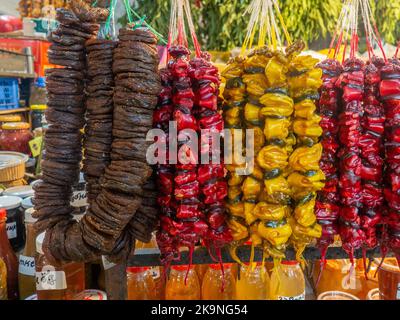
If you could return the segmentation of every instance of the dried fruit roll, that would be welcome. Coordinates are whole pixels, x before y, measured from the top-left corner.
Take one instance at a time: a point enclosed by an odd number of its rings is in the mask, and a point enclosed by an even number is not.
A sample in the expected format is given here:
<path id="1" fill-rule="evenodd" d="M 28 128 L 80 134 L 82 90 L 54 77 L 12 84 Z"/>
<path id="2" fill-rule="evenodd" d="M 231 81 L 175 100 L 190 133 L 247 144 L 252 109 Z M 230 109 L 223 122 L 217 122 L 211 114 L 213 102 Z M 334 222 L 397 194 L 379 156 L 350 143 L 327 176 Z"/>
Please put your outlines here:
<path id="1" fill-rule="evenodd" d="M 317 192 L 324 187 L 325 175 L 318 165 L 322 155 L 322 145 L 319 141 L 323 131 L 320 125 L 321 118 L 316 112 L 317 108 L 315 102 L 319 97 L 318 90 L 322 83 L 322 69 L 314 67 L 318 60 L 309 56 L 298 56 L 303 46 L 299 46 L 296 50 L 290 51 L 290 60 L 288 74 L 289 93 L 294 102 L 294 113 L 293 130 L 296 137 L 296 147 L 289 159 L 289 169 L 291 172 L 288 177 L 288 182 L 292 192 L 292 196 L 295 206 L 292 216 L 288 219 L 293 231 L 292 235 L 290 240 L 296 251 L 296 257 L 298 261 L 303 260 L 302 254 L 306 246 L 311 243 L 314 239 L 320 238 L 322 231 L 322 227 L 318 224 L 314 209 L 316 202 Z"/>

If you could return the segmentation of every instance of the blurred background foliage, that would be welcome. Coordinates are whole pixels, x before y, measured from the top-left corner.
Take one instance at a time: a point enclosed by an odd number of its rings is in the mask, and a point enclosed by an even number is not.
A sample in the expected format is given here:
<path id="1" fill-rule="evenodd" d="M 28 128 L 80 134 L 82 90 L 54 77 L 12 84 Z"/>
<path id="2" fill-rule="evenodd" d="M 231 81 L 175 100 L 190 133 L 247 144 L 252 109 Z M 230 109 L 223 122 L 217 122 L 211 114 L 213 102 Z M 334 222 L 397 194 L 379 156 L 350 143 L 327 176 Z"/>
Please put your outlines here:
<path id="1" fill-rule="evenodd" d="M 225 51 L 241 45 L 245 37 L 248 17 L 244 15 L 245 10 L 251 0 L 191 0 L 192 12 L 199 40 L 203 49 Z M 342 0 L 279 0 L 281 10 L 288 29 L 294 39 L 304 39 L 312 49 L 320 49 L 328 47 L 342 6 Z M 391 44 L 395 44 L 400 38 L 400 0 L 370 0 L 377 22 L 379 30 L 384 40 Z M 134 7 L 139 14 L 147 16 L 147 20 L 153 27 L 167 38 L 169 19 L 169 0 L 136 0 Z M 123 23 L 125 18 L 123 17 L 121 22 Z"/>

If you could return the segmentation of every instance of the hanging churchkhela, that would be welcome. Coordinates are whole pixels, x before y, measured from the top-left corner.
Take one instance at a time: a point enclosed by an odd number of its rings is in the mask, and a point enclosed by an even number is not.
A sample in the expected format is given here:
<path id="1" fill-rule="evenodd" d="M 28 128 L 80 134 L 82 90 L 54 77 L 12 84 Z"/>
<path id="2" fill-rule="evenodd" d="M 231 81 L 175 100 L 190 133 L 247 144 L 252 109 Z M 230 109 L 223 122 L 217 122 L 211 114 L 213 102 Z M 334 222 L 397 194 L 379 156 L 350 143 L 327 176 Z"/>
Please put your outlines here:
<path id="1" fill-rule="evenodd" d="M 109 14 L 109 10 L 93 8 L 81 1 L 75 0 L 71 2 L 72 11 L 59 10 L 56 17 L 60 24 L 50 37 L 52 43 L 49 53 L 49 61 L 63 67 L 48 70 L 48 108 L 46 115 L 49 126 L 45 133 L 45 144 L 42 181 L 35 185 L 34 205 L 37 231 L 47 230 L 43 247 L 46 256 L 62 261 L 90 261 L 102 255 L 111 255 L 115 260 L 126 258 L 134 244 L 132 236 L 147 238 L 151 230 L 139 223 L 144 221 L 134 217 L 149 213 L 139 209 L 143 195 L 142 187 L 152 172 L 145 160 L 146 135 L 152 124 L 152 114 L 160 90 L 158 70 L 158 56 L 155 46 L 158 40 L 148 29 L 141 26 L 131 26 L 120 30 L 119 41 L 116 50 L 114 42 L 98 38 L 99 22 L 105 21 Z M 88 181 L 89 205 L 87 212 L 79 223 L 71 219 L 75 209 L 69 205 L 73 186 L 78 180 L 80 168 L 82 141 L 80 130 L 85 125 L 84 144 L 85 148 L 84 171 Z M 134 222 L 126 229 L 132 218 Z M 85 107 L 85 92 L 87 99 Z"/>
<path id="2" fill-rule="evenodd" d="M 202 239 L 210 252 L 213 247 L 221 263 L 220 249 L 226 244 L 230 242 L 231 236 L 225 221 L 225 209 L 223 203 L 227 193 L 223 164 L 199 163 L 202 157 L 209 159 L 214 156 L 212 147 L 213 141 L 212 136 L 201 135 L 199 153 L 188 146 L 187 130 L 191 130 L 198 135 L 201 130 L 217 134 L 218 140 L 223 127 L 222 118 L 218 111 L 218 92 L 219 80 L 218 71 L 209 61 L 210 56 L 206 53 L 201 52 L 196 39 L 188 1 L 172 1 L 170 32 L 168 51 L 170 59 L 166 69 L 161 70 L 163 89 L 159 97 L 158 106 L 153 118 L 153 125 L 164 130 L 165 134 L 163 140 L 167 142 L 171 140 L 171 134 L 168 130 L 168 124 L 171 120 L 175 121 L 179 141 L 177 146 L 178 152 L 177 164 L 172 165 L 170 158 L 166 164 L 157 164 L 157 177 L 159 193 L 158 200 L 161 212 L 160 228 L 157 234 L 157 240 L 161 253 L 161 260 L 168 267 L 173 260 L 180 260 L 180 248 L 185 247 L 189 248 L 190 265 L 194 248 Z M 185 14 L 187 18 L 196 52 L 196 57 L 191 60 L 183 25 Z"/>
<path id="3" fill-rule="evenodd" d="M 323 187 L 324 174 L 319 167 L 322 149 L 319 139 L 322 131 L 319 125 L 320 118 L 316 113 L 315 101 L 318 97 L 318 89 L 321 83 L 321 71 L 314 68 L 315 60 L 309 57 L 298 56 L 305 46 L 300 41 L 292 44 L 281 19 L 277 3 L 272 0 L 270 8 L 265 1 L 256 0 L 251 3 L 249 10 L 252 14 L 242 55 L 247 47 L 251 47 L 255 29 L 259 27 L 259 46 L 248 55 L 231 60 L 223 74 L 226 80 L 224 116 L 226 125 L 233 129 L 242 129 L 253 130 L 255 159 L 254 170 L 246 176 L 238 176 L 235 170 L 241 166 L 237 164 L 227 166 L 229 173 L 229 187 L 227 205 L 230 216 L 229 223 L 234 240 L 231 252 L 232 256 L 239 262 L 234 248 L 250 239 L 253 247 L 262 246 L 264 250 L 264 259 L 270 255 L 276 262 L 285 257 L 286 248 L 290 241 L 295 247 L 299 261 L 306 245 L 321 235 L 321 228 L 316 222 L 314 211 L 316 192 Z M 281 42 L 275 15 L 280 19 L 288 45 L 285 53 L 277 49 Z M 269 45 L 264 45 L 266 37 Z M 262 21 L 256 26 L 256 21 Z M 297 149 L 293 152 L 295 145 Z"/>

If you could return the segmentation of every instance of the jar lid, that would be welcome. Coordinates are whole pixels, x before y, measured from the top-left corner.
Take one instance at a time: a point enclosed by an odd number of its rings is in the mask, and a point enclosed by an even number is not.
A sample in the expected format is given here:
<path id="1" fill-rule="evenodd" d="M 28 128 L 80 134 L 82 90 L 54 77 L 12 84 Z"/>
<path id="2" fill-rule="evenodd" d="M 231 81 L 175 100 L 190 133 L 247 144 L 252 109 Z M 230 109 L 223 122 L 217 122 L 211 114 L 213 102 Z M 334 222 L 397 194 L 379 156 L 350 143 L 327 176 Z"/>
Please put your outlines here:
<path id="1" fill-rule="evenodd" d="M 43 232 L 39 234 L 36 238 L 36 251 L 40 254 L 44 254 L 43 249 L 43 244 L 45 236 L 45 233 L 47 232 Z"/>
<path id="2" fill-rule="evenodd" d="M 31 105 L 30 108 L 32 110 L 37 110 L 42 111 L 47 109 L 47 105 L 43 104 L 34 104 L 36 105 Z"/>
<path id="3" fill-rule="evenodd" d="M 22 121 L 22 117 L 19 115 L 0 115 L 0 122 L 20 122 Z"/>
<path id="4" fill-rule="evenodd" d="M 171 266 L 172 271 L 173 270 L 180 271 L 187 271 L 188 267 L 188 265 L 175 265 Z M 194 269 L 195 266 L 193 265 L 191 265 L 190 269 Z"/>
<path id="5" fill-rule="evenodd" d="M 30 185 L 26 185 L 24 186 L 17 186 L 6 189 L 3 194 L 5 196 L 15 196 L 19 197 L 23 199 L 34 195 L 34 191 Z"/>
<path id="6" fill-rule="evenodd" d="M 26 210 L 25 211 L 25 223 L 34 223 L 38 220 L 31 215 L 35 212 L 34 208 L 30 208 Z"/>
<path id="7" fill-rule="evenodd" d="M 37 295 L 38 294 L 34 294 L 30 296 L 26 298 L 24 299 L 26 300 L 38 300 Z"/>
<path id="8" fill-rule="evenodd" d="M 215 270 L 221 270 L 221 265 L 219 264 L 210 264 L 209 267 Z M 228 269 L 231 268 L 232 264 L 228 263 L 224 263 L 223 266 L 224 269 Z"/>
<path id="9" fill-rule="evenodd" d="M 23 130 L 30 129 L 30 124 L 25 122 L 8 122 L 2 124 L 2 129 L 5 130 Z"/>
<path id="10" fill-rule="evenodd" d="M 45 88 L 46 84 L 45 77 L 38 77 L 35 82 L 35 84 L 34 82 L 35 86 L 43 88 Z"/>
<path id="11" fill-rule="evenodd" d="M 92 289 L 88 289 L 90 290 L 85 290 L 78 294 L 74 297 L 74 300 L 107 300 L 107 295 L 104 291 Z"/>
<path id="12" fill-rule="evenodd" d="M 22 199 L 22 198 L 15 196 L 0 196 L 0 208 L 5 208 L 3 209 L 9 210 L 17 208 L 21 205 Z"/>
<path id="13" fill-rule="evenodd" d="M 33 196 L 29 197 L 28 197 L 22 200 L 21 205 L 24 209 L 28 209 L 33 207 L 33 203 L 32 202 Z"/>
<path id="14" fill-rule="evenodd" d="M 29 158 L 28 155 L 26 155 L 22 153 L 5 151 L 0 151 L 0 170 L 16 166 L 27 162 Z"/>
<path id="15" fill-rule="evenodd" d="M 128 267 L 127 270 L 127 272 L 134 273 L 139 273 L 147 271 L 151 269 L 150 267 Z"/>

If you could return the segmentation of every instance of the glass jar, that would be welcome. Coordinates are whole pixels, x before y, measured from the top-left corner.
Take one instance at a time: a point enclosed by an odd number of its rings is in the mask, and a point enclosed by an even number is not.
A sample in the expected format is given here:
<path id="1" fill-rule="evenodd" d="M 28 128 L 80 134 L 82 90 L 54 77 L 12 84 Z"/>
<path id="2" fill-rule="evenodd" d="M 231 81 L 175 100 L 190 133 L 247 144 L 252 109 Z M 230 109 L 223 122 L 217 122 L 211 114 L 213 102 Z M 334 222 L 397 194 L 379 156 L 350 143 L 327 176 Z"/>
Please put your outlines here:
<path id="1" fill-rule="evenodd" d="M 317 300 L 360 300 L 359 298 L 349 293 L 340 291 L 327 291 L 323 293 L 322 293 L 318 296 Z"/>
<path id="2" fill-rule="evenodd" d="M 18 274 L 19 288 L 20 298 L 23 299 L 30 296 L 36 292 L 35 263 L 36 244 L 35 246 L 36 233 L 34 229 L 34 223 L 37 221 L 31 216 L 35 209 L 31 208 L 25 211 L 25 221 L 26 237 L 26 241 L 24 249 L 22 253 L 19 257 L 19 267 Z"/>
<path id="3" fill-rule="evenodd" d="M 29 141 L 33 139 L 33 135 L 30 130 L 30 124 L 23 122 L 15 123 L 17 122 L 6 123 L 2 124 L 0 134 L 0 151 L 11 151 L 23 153 L 29 155 L 31 154 L 29 146 Z"/>
<path id="4" fill-rule="evenodd" d="M 269 276 L 266 270 L 267 269 L 260 264 L 262 263 L 253 263 L 253 266 L 247 265 L 240 266 L 240 272 L 238 278 L 236 282 L 236 300 L 266 300 L 268 295 L 267 290 L 269 286 Z"/>
<path id="5" fill-rule="evenodd" d="M 0 209 L 5 209 L 7 213 L 7 221 L 6 226 L 8 238 L 15 252 L 17 252 L 22 249 L 25 243 L 24 211 L 21 207 L 22 200 L 20 197 L 12 196 L 0 196 Z"/>
<path id="6" fill-rule="evenodd" d="M 36 254 L 35 258 L 36 280 L 36 289 L 38 297 L 38 300 L 71 300 L 79 293 L 85 290 L 85 269 L 83 263 L 76 263 L 60 264 L 62 263 L 51 264 L 44 255 L 43 248 L 43 243 L 45 236 L 45 231 L 37 236 L 36 241 Z"/>
<path id="7" fill-rule="evenodd" d="M 400 271 L 395 258 L 386 258 L 384 262 L 379 268 L 378 273 L 378 278 L 380 298 L 382 300 L 400 300 Z M 374 260 L 375 263 L 379 265 L 380 260 Z"/>

